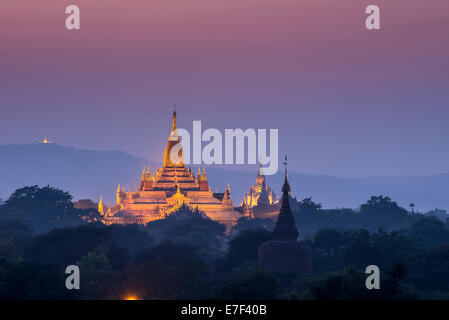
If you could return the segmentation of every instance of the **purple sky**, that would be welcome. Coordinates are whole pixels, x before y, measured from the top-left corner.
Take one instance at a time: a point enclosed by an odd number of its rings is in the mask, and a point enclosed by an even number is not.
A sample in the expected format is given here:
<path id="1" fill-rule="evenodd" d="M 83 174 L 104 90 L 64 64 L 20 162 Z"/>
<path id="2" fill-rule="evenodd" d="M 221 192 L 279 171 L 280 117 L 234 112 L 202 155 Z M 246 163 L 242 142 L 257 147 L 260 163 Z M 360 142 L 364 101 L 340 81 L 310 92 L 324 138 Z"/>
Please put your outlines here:
<path id="1" fill-rule="evenodd" d="M 449 172 L 449 2 L 445 0 L 424 1 L 420 0 L 344 0 L 340 1 L 322 0 L 159 0 L 155 1 L 75 0 L 3 0 L 0 5 L 0 144 L 33 142 L 45 136 L 60 144 L 91 149 L 121 150 L 162 162 L 162 154 L 169 131 L 172 105 L 177 104 L 179 126 L 190 129 L 193 120 L 202 120 L 203 127 L 228 128 L 279 128 L 281 154 L 289 153 L 291 170 L 345 176 L 398 175 L 423 175 Z M 64 28 L 65 6 L 76 3 L 81 8 L 81 30 L 69 32 Z M 376 3 L 381 9 L 381 31 L 369 31 L 364 28 L 365 6 Z"/>

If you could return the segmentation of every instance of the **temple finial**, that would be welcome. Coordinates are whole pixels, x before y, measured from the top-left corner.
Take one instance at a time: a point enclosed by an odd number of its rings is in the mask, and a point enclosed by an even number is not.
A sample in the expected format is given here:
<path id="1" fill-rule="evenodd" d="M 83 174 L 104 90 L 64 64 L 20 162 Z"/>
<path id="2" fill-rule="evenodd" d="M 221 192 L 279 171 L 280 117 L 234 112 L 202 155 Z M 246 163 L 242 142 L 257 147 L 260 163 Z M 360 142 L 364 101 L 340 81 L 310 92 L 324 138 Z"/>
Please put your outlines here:
<path id="1" fill-rule="evenodd" d="M 284 184 L 282 188 L 283 197 L 284 196 L 288 196 L 290 193 L 290 187 L 288 179 L 287 161 L 287 155 L 285 155 L 285 159 L 283 163 L 285 166 L 285 179 Z"/>
<path id="2" fill-rule="evenodd" d="M 283 241 L 297 241 L 298 233 L 290 206 L 290 186 L 288 181 L 287 162 L 287 156 L 285 156 L 285 160 L 283 163 L 285 166 L 285 181 L 282 190 L 282 203 L 280 211 L 276 225 L 273 231 L 273 239 Z"/>
<path id="3" fill-rule="evenodd" d="M 173 118 L 172 131 L 175 131 L 177 129 L 176 114 L 176 105 L 174 105 Z"/>
<path id="4" fill-rule="evenodd" d="M 287 159 L 287 155 L 285 155 L 285 159 L 283 163 L 285 166 L 285 172 L 286 176 L 288 176 L 287 167 L 288 163 Z"/>

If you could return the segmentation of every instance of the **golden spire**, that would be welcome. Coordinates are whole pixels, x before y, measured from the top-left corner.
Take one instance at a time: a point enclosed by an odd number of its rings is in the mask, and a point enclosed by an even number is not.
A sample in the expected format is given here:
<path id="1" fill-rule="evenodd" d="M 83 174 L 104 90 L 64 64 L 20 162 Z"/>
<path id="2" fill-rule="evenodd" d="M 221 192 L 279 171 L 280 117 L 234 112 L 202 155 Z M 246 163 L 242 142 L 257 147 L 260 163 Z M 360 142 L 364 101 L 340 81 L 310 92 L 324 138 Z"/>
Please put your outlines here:
<path id="1" fill-rule="evenodd" d="M 141 177 L 141 181 L 144 181 L 145 180 L 146 172 L 146 168 L 147 167 L 143 166 L 142 176 Z"/>
<path id="2" fill-rule="evenodd" d="M 98 206 L 98 212 L 102 215 L 104 215 L 104 207 L 103 198 L 101 194 L 101 198 Z"/>
<path id="3" fill-rule="evenodd" d="M 176 105 L 174 105 L 173 119 L 172 130 L 173 131 L 175 131 L 177 129 L 176 116 Z"/>
<path id="4" fill-rule="evenodd" d="M 201 181 L 207 181 L 206 170 L 205 172 L 205 167 L 203 167 L 203 172 L 201 176 Z"/>
<path id="5" fill-rule="evenodd" d="M 230 192 L 229 185 L 228 183 L 224 193 L 224 199 L 226 199 L 226 200 L 230 198 Z"/>
<path id="6" fill-rule="evenodd" d="M 116 201 L 118 205 L 121 204 L 121 187 L 119 182 L 117 192 L 117 199 Z"/>
<path id="7" fill-rule="evenodd" d="M 175 166 L 184 167 L 184 156 L 181 145 L 177 145 L 181 143 L 181 138 L 178 134 L 177 131 L 176 114 L 176 110 L 174 110 L 173 115 L 173 122 L 172 127 L 165 150 L 164 155 L 164 167 L 171 166 Z M 177 151 L 176 157 L 172 161 L 171 157 L 173 156 L 171 150 L 176 147 L 175 151 Z"/>

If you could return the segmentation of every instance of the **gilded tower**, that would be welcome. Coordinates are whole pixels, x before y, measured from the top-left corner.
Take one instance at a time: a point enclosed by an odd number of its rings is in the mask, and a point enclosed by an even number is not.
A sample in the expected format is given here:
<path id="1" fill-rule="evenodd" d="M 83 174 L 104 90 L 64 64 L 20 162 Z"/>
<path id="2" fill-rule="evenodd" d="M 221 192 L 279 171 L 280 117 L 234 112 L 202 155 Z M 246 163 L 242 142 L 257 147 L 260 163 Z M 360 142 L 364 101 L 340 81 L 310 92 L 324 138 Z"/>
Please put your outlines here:
<path id="1" fill-rule="evenodd" d="M 172 126 L 171 132 L 169 137 L 167 143 L 164 154 L 163 166 L 166 167 L 172 166 L 179 167 L 183 167 L 185 163 L 182 149 L 181 144 L 181 137 L 179 137 L 177 129 L 177 121 L 176 108 L 173 113 Z"/>
<path id="2" fill-rule="evenodd" d="M 205 169 L 198 168 L 198 173 L 196 177 L 192 170 L 185 166 L 184 154 L 181 145 L 181 139 L 178 135 L 177 128 L 177 117 L 176 109 L 173 113 L 172 128 L 166 146 L 163 159 L 163 166 L 152 173 L 149 167 L 144 167 L 141 176 L 140 182 L 136 190 L 126 192 L 118 184 L 116 205 L 106 209 L 102 207 L 102 212 L 108 212 L 104 216 L 104 223 L 109 224 L 122 224 L 135 223 L 144 224 L 154 220 L 163 219 L 183 206 L 187 206 L 192 210 L 198 209 L 211 219 L 227 225 L 235 224 L 242 214 L 235 210 L 230 195 L 229 184 L 223 193 L 212 193 Z"/>
<path id="3" fill-rule="evenodd" d="M 262 207 L 266 207 L 280 203 L 276 195 L 271 188 L 267 184 L 265 175 L 263 174 L 263 170 L 261 166 L 260 166 L 257 174 L 255 183 L 251 186 L 248 192 L 246 193 L 241 205 L 245 205 L 249 207 L 253 207 L 257 206 Z"/>

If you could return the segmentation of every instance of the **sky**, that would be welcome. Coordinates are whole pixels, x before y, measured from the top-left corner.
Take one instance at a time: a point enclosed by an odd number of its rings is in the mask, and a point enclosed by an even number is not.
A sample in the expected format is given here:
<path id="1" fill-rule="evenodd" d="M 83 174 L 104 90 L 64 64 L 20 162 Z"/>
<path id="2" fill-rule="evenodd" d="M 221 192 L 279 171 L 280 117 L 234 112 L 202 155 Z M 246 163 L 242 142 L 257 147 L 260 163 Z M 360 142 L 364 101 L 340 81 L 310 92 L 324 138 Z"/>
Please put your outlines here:
<path id="1" fill-rule="evenodd" d="M 177 104 L 178 126 L 191 129 L 193 120 L 201 120 L 204 128 L 274 128 L 279 129 L 280 154 L 288 153 L 290 170 L 307 173 L 330 174 L 344 177 L 429 175 L 449 172 L 449 2 L 445 0 L 338 0 L 51 0 L 1 0 L 0 5 L 0 144 L 33 142 L 45 136 L 58 144 L 96 150 L 120 150 L 160 162 L 170 129 L 173 104 Z M 371 4 L 379 5 L 381 12 L 381 30 L 368 31 L 365 27 L 365 8 Z M 77 4 L 81 12 L 81 30 L 71 31 L 65 29 L 65 6 Z"/>

